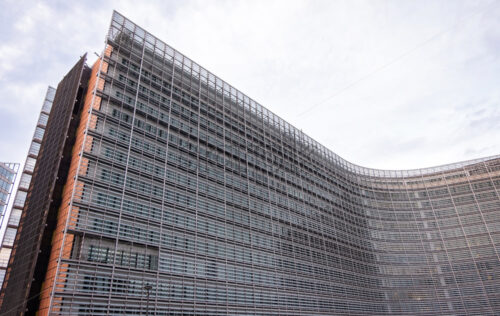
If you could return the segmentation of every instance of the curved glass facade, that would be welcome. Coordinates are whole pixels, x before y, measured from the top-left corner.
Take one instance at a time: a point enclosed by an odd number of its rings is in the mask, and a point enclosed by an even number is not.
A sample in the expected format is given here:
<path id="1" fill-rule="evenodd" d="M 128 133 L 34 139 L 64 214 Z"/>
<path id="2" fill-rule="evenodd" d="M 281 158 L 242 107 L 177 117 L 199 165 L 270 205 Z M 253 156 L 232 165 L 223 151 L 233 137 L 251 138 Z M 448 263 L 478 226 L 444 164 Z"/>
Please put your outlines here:
<path id="1" fill-rule="evenodd" d="M 497 157 L 484 160 L 419 171 L 391 173 L 381 171 L 381 176 L 361 176 L 356 189 L 360 194 L 358 203 L 365 212 L 382 287 L 389 313 L 399 314 L 438 313 L 498 314 L 500 307 L 500 286 L 499 279 L 500 263 L 498 255 L 500 250 L 500 201 L 498 195 L 500 184 L 500 161 Z"/>
<path id="2" fill-rule="evenodd" d="M 500 313 L 500 156 L 434 168 L 404 171 L 375 170 L 356 166 L 339 157 L 246 96 L 128 20 L 115 11 L 103 57 L 94 65 L 76 138 L 72 160 L 60 207 L 47 270 L 38 308 L 40 314 L 63 315 L 348 315 L 494 315 Z"/>

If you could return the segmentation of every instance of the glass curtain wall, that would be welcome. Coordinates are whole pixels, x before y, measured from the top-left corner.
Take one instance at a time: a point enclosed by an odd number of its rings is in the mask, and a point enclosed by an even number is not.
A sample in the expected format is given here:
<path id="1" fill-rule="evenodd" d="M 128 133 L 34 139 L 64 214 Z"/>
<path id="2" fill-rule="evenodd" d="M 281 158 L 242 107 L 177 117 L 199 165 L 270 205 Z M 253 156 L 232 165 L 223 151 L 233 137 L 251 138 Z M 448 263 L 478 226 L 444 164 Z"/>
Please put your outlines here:
<path id="1" fill-rule="evenodd" d="M 74 179 L 69 206 L 65 204 L 60 251 L 50 259 L 56 268 L 54 283 L 40 309 L 57 314 L 92 315 L 154 314 L 159 315 L 359 315 L 471 314 L 492 315 L 499 312 L 500 184 L 500 158 L 493 157 L 435 168 L 404 171 L 388 171 L 363 168 L 345 161 L 251 99 L 119 14 L 114 12 L 104 54 L 94 67 L 96 82 L 89 96 L 88 116 L 82 123 L 80 155 L 73 163 Z"/>

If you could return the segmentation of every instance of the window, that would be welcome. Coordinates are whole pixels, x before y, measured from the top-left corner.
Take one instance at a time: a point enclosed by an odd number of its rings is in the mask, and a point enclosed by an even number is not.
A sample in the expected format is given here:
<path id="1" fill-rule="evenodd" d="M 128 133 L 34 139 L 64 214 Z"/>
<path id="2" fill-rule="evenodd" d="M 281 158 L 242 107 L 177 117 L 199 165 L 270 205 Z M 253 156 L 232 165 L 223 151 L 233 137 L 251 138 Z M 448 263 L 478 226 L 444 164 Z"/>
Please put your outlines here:
<path id="1" fill-rule="evenodd" d="M 34 135 L 34 139 L 40 140 L 40 142 L 43 138 L 43 137 L 45 130 L 39 127 L 36 127 Z"/>
<path id="2" fill-rule="evenodd" d="M 42 114 L 41 113 L 38 121 L 38 125 L 46 126 L 48 121 L 48 115 L 43 113 Z"/>
<path id="3" fill-rule="evenodd" d="M 40 148 L 40 144 L 35 142 L 32 142 L 29 150 L 29 154 L 31 155 L 38 156 Z"/>

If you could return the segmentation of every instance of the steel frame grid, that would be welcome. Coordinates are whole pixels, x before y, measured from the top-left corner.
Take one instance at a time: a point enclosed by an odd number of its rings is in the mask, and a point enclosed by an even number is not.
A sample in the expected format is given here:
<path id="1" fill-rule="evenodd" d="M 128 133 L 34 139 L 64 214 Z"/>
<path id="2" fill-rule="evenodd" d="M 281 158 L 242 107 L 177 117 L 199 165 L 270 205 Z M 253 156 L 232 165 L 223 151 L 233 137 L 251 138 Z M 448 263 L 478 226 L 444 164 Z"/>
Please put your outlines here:
<path id="1" fill-rule="evenodd" d="M 366 178 L 362 180 L 364 182 L 368 181 L 372 182 L 371 184 L 376 186 L 373 188 L 382 188 L 386 190 L 392 190 L 396 187 L 401 187 L 402 183 L 402 179 L 398 178 L 399 177 L 403 178 L 404 174 L 404 181 L 414 181 L 419 178 L 420 173 L 430 173 L 429 177 L 438 177 L 441 172 L 439 171 L 443 171 L 449 170 L 452 172 L 457 172 L 454 170 L 459 170 L 461 165 L 467 165 L 489 160 L 493 161 L 496 159 L 486 158 L 470 162 L 453 164 L 445 167 L 430 168 L 426 169 L 421 169 L 413 171 L 395 171 L 373 170 L 369 169 L 369 172 L 363 172 L 370 174 L 371 178 L 370 176 L 367 181 Z M 224 92 L 232 89 L 223 82 L 214 77 L 213 83 L 215 83 L 213 87 L 216 91 L 222 91 L 221 98 L 222 104 L 229 104 L 226 102 L 224 102 L 224 97 L 231 97 L 231 92 L 227 93 Z M 344 173 L 343 177 L 345 184 L 342 185 L 345 187 L 360 182 L 361 180 L 359 174 L 353 175 Z M 186 64 L 182 61 L 186 59 L 172 49 L 172 61 L 178 66 L 181 71 L 185 71 L 184 65 Z M 143 34 L 143 38 L 148 38 L 148 35 L 140 30 L 136 25 L 129 23 L 131 30 L 131 35 L 135 36 L 135 34 Z M 282 133 L 278 132 L 278 136 L 281 140 L 280 143 L 289 146 L 288 141 L 288 136 L 282 139 L 283 135 L 288 135 L 292 134 L 289 129 L 287 133 Z M 349 172 L 363 173 L 358 170 L 347 162 L 343 162 L 340 164 L 345 166 L 343 167 L 351 171 Z M 288 129 L 285 125 L 278 123 L 278 125 L 283 126 L 278 130 L 283 131 Z M 351 205 L 348 207 L 354 209 L 357 202 L 351 202 L 347 205 Z M 181 78 L 177 86 L 183 87 L 182 79 Z M 405 191 L 408 190 L 408 183 L 404 182 Z M 226 163 L 223 163 L 224 167 L 224 173 L 230 172 L 226 170 Z M 233 98 L 231 103 L 236 104 L 238 100 Z M 267 123 L 263 122 L 264 129 L 261 131 L 266 131 L 266 124 Z M 291 152 L 298 156 L 298 152 L 296 150 Z M 172 83 L 175 77 L 174 73 L 171 77 Z M 420 185 L 421 188 L 423 183 L 424 187 L 426 186 L 423 181 Z M 150 48 L 155 48 L 155 45 L 150 45 Z M 286 193 L 288 199 L 290 198 L 290 194 Z M 272 119 L 274 123 L 276 118 L 274 116 Z M 273 136 L 274 132 L 269 132 L 268 133 Z M 269 172 L 269 176 L 275 173 L 273 172 Z M 216 88 L 221 85 L 221 90 Z M 209 78 L 211 74 L 207 74 L 207 78 Z M 201 95 L 198 89 L 198 97 Z M 172 67 L 173 70 L 177 69 L 177 67 Z M 222 118 L 225 119 L 225 114 L 223 114 Z M 197 139 L 198 144 L 200 144 L 199 139 Z M 334 172 L 339 172 L 336 168 Z M 358 214 L 362 215 L 362 210 Z M 133 107 L 134 113 L 136 107 Z M 225 113 L 225 110 L 222 110 L 222 113 Z M 226 154 L 222 157 L 228 157 Z M 246 163 L 248 169 L 248 160 Z M 438 176 L 433 176 L 432 174 L 436 174 Z M 198 192 L 196 191 L 195 195 L 198 195 Z M 143 58 L 140 58 L 141 62 L 142 62 Z M 188 72 L 192 73 L 192 69 Z M 217 96 L 217 92 L 213 95 Z M 135 101 L 137 105 L 137 97 Z M 258 109 L 255 113 L 259 113 Z M 170 124 L 169 126 L 169 134 L 170 132 Z M 226 147 L 226 143 L 222 146 Z M 312 159 L 312 157 L 308 157 L 308 159 Z M 388 177 L 390 179 L 383 180 Z M 248 148 L 246 148 L 247 152 L 248 154 Z M 110 31 L 111 34 L 114 31 Z M 149 39 L 153 39 L 150 36 Z M 202 87 L 199 84 L 198 87 Z M 226 137 L 222 138 L 226 140 Z M 168 145 L 167 148 L 171 148 Z M 196 177 L 198 174 L 196 171 Z M 373 181 L 377 181 L 374 184 Z M 227 187 L 226 183 L 224 187 Z M 169 111 L 169 116 L 171 113 Z M 158 299 L 155 301 L 158 302 Z M 261 112 L 264 113 L 265 111 Z"/>
<path id="2" fill-rule="evenodd" d="M 92 135 L 92 148 L 81 155 L 89 160 L 89 172 L 77 175 L 86 184 L 74 204 L 80 208 L 80 216 L 66 233 L 81 235 L 81 251 L 93 239 L 103 246 L 110 240 L 116 247 L 144 247 L 145 251 L 158 251 L 158 270 L 117 264 L 118 252 L 114 250 L 111 262 L 92 262 L 81 252 L 67 262 L 71 271 L 60 272 L 54 295 L 62 298 L 52 310 L 54 314 L 81 314 L 106 315 L 143 313 L 146 301 L 143 285 L 152 283 L 153 312 L 158 315 L 271 314 L 292 315 L 369 314 L 425 315 L 462 313 L 492 315 L 498 311 L 498 256 L 500 228 L 495 222 L 499 215 L 500 160 L 498 156 L 440 167 L 402 171 L 390 171 L 358 168 L 325 149 L 257 104 L 253 110 L 251 100 L 115 12 L 108 44 L 115 46 L 109 61 L 110 69 L 103 90 L 94 93 L 103 99 L 95 113 L 96 128 L 87 128 L 86 135 Z M 129 89 L 118 78 L 119 55 L 132 59 L 134 48 L 129 50 L 119 37 L 125 30 L 112 27 L 115 21 L 128 26 L 130 36 L 145 40 L 143 45 L 136 45 L 141 66 L 137 70 L 127 65 L 125 78 L 137 80 L 136 87 L 142 85 L 150 91 L 144 94 L 136 88 L 132 104 L 110 97 L 115 92 Z M 147 76 L 148 66 L 161 72 L 160 80 L 169 82 L 169 95 L 162 94 L 166 102 L 156 100 L 150 92 L 159 90 Z M 156 59 L 144 52 L 161 47 L 172 58 L 155 65 Z M 152 170 L 135 165 L 142 160 L 157 166 L 164 176 L 156 178 Z M 166 138 L 143 129 L 146 123 L 157 129 L 166 125 Z M 165 112 L 166 121 L 142 111 L 149 108 Z M 140 207 L 141 203 L 151 207 L 158 205 L 159 212 L 149 214 Z M 115 173 L 117 178 L 101 178 L 105 169 Z M 181 113 L 198 114 L 195 124 Z M 113 192 L 118 192 L 118 207 L 113 206 Z M 267 254 L 271 262 L 261 261 L 261 254 Z M 208 252 L 209 244 L 217 246 L 214 253 Z M 128 170 L 127 177 L 118 178 L 122 170 Z M 198 82 L 205 72 L 206 86 Z M 124 162 L 117 152 L 126 151 Z M 133 119 L 123 117 L 130 109 Z M 121 112 L 119 117 L 113 116 L 113 109 Z M 128 205 L 136 205 L 137 214 Z M 315 148 L 304 154 L 304 148 Z M 155 185 L 162 190 L 155 194 Z M 161 155 L 155 153 L 163 147 Z"/>

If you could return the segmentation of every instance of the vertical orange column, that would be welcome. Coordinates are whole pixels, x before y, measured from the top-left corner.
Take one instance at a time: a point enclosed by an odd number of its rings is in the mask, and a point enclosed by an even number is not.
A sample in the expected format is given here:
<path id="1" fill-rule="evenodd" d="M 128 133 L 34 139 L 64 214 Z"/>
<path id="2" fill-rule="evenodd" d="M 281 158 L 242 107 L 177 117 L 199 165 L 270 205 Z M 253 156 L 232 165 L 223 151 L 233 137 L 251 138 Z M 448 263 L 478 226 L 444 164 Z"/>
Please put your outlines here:
<path id="1" fill-rule="evenodd" d="M 71 255 L 74 236 L 71 234 L 64 234 L 67 222 L 69 227 L 75 227 L 77 223 L 79 210 L 77 206 L 72 206 L 71 200 L 73 196 L 81 196 L 83 188 L 83 183 L 77 180 L 77 170 L 81 174 L 85 174 L 88 163 L 88 159 L 81 157 L 81 160 L 79 154 L 81 150 L 90 151 L 88 144 L 92 142 L 91 136 L 86 134 L 87 121 L 90 128 L 95 128 L 95 123 L 90 116 L 89 112 L 91 107 L 96 110 L 100 110 L 101 97 L 94 95 L 95 88 L 102 91 L 104 87 L 104 80 L 98 77 L 99 67 L 101 67 L 101 73 L 106 73 L 109 65 L 104 61 L 100 66 L 100 60 L 97 60 L 93 65 L 88 87 L 84 102 L 84 106 L 81 112 L 80 122 L 76 134 L 76 140 L 72 152 L 72 158 L 67 180 L 63 191 L 62 202 L 58 212 L 57 225 L 52 238 L 50 257 L 46 275 L 41 289 L 39 310 L 37 311 L 37 315 L 48 315 L 51 310 L 50 299 L 53 290 L 56 292 L 63 291 L 66 281 L 68 269 L 68 265 L 61 263 L 57 272 L 58 262 L 62 259 L 69 259 Z M 52 304 L 52 311 L 58 312 L 59 308 L 55 306 L 61 303 L 61 298 L 54 298 Z M 112 51 L 112 47 L 108 45 L 105 51 L 105 56 L 109 57 Z"/>

